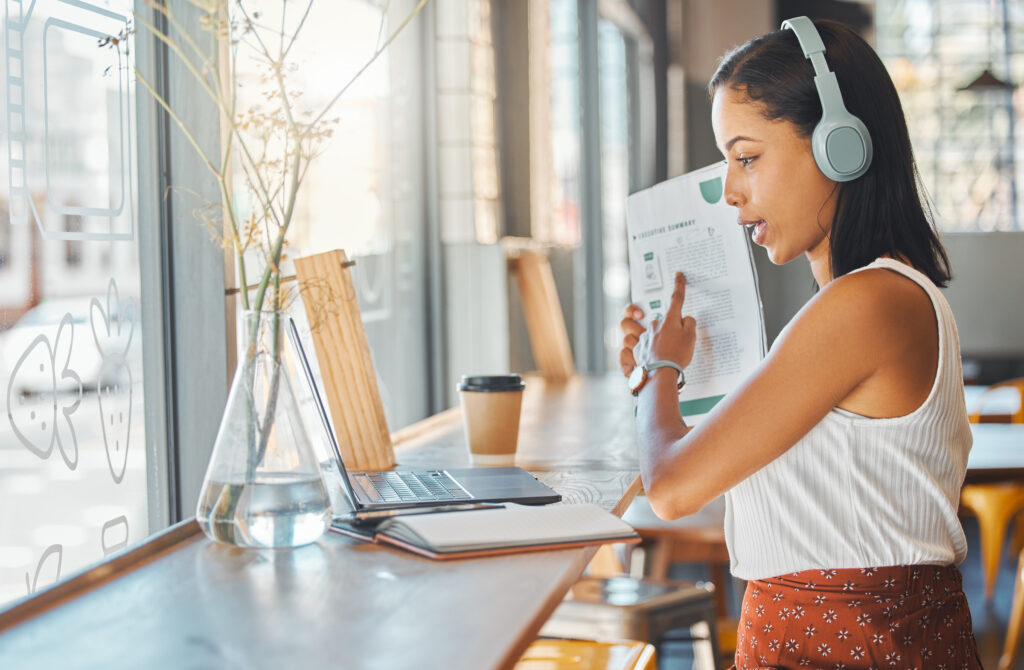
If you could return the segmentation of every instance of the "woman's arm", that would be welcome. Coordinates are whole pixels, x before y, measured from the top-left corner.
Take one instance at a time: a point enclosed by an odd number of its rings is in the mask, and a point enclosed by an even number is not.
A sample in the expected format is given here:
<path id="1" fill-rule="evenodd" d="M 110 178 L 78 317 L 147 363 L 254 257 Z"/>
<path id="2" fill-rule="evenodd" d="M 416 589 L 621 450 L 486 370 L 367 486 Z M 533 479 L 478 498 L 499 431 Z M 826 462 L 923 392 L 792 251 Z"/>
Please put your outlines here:
<path id="1" fill-rule="evenodd" d="M 687 427 L 679 415 L 675 374 L 657 372 L 639 393 L 637 415 L 641 477 L 653 508 L 663 519 L 689 515 L 784 453 L 845 398 L 883 371 L 898 369 L 921 325 L 907 322 L 907 315 L 928 314 L 920 309 L 922 299 L 931 311 L 929 299 L 918 287 L 908 292 L 900 282 L 909 281 L 887 271 L 867 271 L 842 277 L 830 283 L 807 304 L 780 335 L 766 359 L 744 383 L 725 398 L 694 428 Z M 681 314 L 686 282 L 680 275 L 663 325 L 655 324 L 640 336 L 635 348 L 636 364 L 652 360 L 689 360 L 694 344 L 686 339 Z M 926 327 L 935 328 L 934 317 Z"/>

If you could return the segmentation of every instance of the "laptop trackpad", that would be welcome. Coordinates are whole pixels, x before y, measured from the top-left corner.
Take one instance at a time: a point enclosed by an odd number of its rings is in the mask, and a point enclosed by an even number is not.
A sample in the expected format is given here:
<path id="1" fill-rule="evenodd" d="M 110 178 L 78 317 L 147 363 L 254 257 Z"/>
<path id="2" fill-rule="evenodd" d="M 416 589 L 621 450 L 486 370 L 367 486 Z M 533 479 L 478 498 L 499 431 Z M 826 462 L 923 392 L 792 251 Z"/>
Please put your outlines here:
<path id="1" fill-rule="evenodd" d="M 516 467 L 493 467 L 487 468 L 453 469 L 447 470 L 451 476 L 461 483 L 474 498 L 485 499 L 514 499 L 522 497 L 548 496 L 553 493 L 549 488 L 523 469 Z"/>

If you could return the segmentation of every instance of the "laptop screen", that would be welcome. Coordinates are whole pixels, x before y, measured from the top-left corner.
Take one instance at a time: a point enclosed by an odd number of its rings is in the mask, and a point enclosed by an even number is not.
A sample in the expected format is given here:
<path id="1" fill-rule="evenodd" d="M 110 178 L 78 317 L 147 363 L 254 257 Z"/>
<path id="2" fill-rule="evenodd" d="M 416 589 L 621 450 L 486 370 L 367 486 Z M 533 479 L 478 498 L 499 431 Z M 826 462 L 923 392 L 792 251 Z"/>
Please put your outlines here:
<path id="1" fill-rule="evenodd" d="M 343 489 L 354 512 L 362 508 L 351 486 L 347 471 L 344 465 L 340 449 L 310 364 L 304 348 L 294 319 L 289 316 L 287 332 L 298 361 L 302 368 L 323 426 L 340 472 Z"/>

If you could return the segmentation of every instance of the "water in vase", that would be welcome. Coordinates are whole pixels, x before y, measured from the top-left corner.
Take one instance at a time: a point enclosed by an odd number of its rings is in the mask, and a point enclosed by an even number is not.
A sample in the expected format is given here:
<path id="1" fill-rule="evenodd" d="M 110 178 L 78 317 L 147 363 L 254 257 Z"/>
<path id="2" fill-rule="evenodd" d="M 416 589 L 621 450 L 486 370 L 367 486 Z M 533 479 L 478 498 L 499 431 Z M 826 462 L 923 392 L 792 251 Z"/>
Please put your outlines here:
<path id="1" fill-rule="evenodd" d="M 295 547 L 313 542 L 322 535 L 330 521 L 331 511 L 321 477 L 300 473 L 262 473 L 255 482 L 246 485 L 211 481 L 199 506 L 198 521 L 204 531 L 212 538 L 240 546 L 259 547 Z M 211 519 L 226 519 L 212 523 Z M 224 510 L 231 510 L 231 514 L 224 514 Z"/>

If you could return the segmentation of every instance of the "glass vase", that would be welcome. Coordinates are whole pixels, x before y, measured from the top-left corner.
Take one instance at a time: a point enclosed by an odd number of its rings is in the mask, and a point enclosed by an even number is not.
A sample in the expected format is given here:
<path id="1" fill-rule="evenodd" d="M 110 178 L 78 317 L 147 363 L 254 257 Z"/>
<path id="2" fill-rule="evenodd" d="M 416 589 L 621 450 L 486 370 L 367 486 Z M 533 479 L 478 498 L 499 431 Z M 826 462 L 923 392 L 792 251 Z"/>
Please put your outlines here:
<path id="1" fill-rule="evenodd" d="M 240 547 L 274 548 L 299 546 L 313 542 L 323 534 L 331 519 L 329 498 L 282 361 L 285 314 L 279 311 L 245 311 L 242 316 L 241 352 L 201 491 L 196 514 L 200 526 L 211 539 Z"/>

